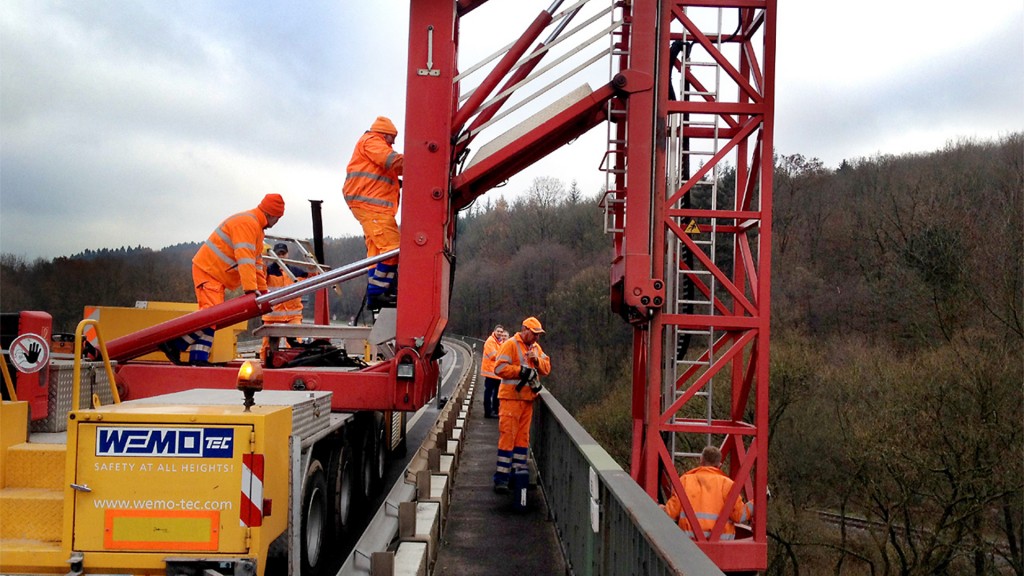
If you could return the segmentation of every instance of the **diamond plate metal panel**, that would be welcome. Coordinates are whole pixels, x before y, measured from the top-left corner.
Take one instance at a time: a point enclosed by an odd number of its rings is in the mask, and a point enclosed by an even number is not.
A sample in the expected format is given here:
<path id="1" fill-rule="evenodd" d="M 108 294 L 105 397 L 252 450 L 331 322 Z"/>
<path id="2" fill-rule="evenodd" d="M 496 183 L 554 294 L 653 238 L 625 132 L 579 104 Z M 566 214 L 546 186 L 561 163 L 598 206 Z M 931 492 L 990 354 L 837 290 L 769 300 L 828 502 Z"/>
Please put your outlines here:
<path id="1" fill-rule="evenodd" d="M 63 432 L 67 430 L 67 415 L 72 409 L 73 379 L 74 364 L 72 360 L 53 360 L 49 367 L 49 413 L 45 419 L 32 421 L 31 432 Z M 84 408 L 91 407 L 93 393 L 97 394 L 104 405 L 113 403 L 113 396 L 106 373 L 102 362 L 82 362 L 82 384 L 80 392 L 80 406 Z"/>

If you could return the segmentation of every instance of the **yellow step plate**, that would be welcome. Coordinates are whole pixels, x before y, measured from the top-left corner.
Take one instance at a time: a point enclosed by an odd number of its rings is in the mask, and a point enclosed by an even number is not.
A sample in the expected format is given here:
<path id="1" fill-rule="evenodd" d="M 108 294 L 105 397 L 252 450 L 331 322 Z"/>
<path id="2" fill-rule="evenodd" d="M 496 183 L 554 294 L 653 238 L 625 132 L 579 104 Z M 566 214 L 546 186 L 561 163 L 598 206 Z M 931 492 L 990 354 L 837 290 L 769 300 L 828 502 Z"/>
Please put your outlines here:
<path id="1" fill-rule="evenodd" d="M 5 466 L 5 475 L 6 487 L 17 488 L 43 488 L 55 490 L 63 490 L 64 485 L 65 462 L 67 449 L 65 444 L 23 443 L 11 446 L 8 450 Z"/>
<path id="2" fill-rule="evenodd" d="M 0 556 L 0 573 L 7 574 L 47 573 L 64 574 L 68 572 L 68 555 L 63 552 L 59 543 L 22 539 L 0 539 L 0 548 L 3 552 Z"/>
<path id="3" fill-rule="evenodd" d="M 36 488 L 0 488 L 0 539 L 20 539 L 59 542 L 62 536 L 63 506 L 63 492 Z M 4 556 L 8 552 L 5 547 Z"/>

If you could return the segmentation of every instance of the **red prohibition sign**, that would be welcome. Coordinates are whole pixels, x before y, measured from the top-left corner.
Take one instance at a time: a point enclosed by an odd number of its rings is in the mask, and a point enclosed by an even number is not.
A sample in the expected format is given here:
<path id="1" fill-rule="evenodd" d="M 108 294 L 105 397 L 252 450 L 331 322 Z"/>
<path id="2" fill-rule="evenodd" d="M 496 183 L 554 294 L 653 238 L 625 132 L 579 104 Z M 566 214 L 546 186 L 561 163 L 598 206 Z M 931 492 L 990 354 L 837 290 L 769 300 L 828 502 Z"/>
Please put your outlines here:
<path id="1" fill-rule="evenodd" d="M 20 372 L 27 374 L 37 372 L 49 363 L 50 350 L 48 343 L 40 335 L 29 333 L 17 337 L 12 343 L 9 349 L 9 354 L 15 368 Z"/>

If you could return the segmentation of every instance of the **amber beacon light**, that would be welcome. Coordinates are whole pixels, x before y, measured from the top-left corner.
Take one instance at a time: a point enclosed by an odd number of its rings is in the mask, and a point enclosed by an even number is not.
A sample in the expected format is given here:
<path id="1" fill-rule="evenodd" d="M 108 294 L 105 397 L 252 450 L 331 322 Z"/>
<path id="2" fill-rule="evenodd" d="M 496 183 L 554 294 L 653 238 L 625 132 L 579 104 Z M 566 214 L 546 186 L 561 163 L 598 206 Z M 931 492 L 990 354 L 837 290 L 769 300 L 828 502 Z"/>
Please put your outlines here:
<path id="1" fill-rule="evenodd" d="M 237 381 L 237 388 L 242 391 L 245 397 L 244 402 L 245 411 L 248 412 L 254 403 L 254 394 L 259 391 L 263 391 L 263 371 L 260 365 L 249 360 L 244 362 L 239 370 Z"/>

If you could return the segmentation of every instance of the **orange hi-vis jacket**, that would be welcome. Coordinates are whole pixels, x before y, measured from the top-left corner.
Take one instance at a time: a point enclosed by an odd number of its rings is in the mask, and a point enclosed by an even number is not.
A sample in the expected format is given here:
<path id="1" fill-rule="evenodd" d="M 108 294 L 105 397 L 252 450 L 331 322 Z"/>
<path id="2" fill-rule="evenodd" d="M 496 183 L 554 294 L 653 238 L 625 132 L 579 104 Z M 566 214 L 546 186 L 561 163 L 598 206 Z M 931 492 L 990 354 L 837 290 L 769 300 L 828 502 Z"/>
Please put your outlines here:
<path id="1" fill-rule="evenodd" d="M 533 401 L 537 395 L 529 386 L 524 386 L 517 392 L 516 387 L 519 383 L 519 377 L 520 367 L 527 366 L 536 369 L 540 376 L 547 376 L 551 370 L 550 358 L 543 351 L 538 342 L 532 345 L 536 351 L 538 358 L 536 362 L 531 361 L 527 356 L 528 348 L 517 333 L 504 342 L 499 350 L 495 366 L 495 373 L 501 380 L 498 395 L 499 400 L 518 400 Z"/>
<path id="2" fill-rule="evenodd" d="M 272 306 L 272 311 L 262 316 L 263 322 L 278 323 L 287 323 L 296 320 L 301 321 L 303 310 L 302 297 L 297 297 Z M 295 283 L 287 274 L 283 272 L 278 275 L 272 275 L 268 274 L 266 278 L 268 289 L 272 290 L 282 288 Z"/>
<path id="3" fill-rule="evenodd" d="M 483 352 L 481 364 L 481 374 L 486 378 L 498 378 L 494 371 L 498 353 L 501 345 L 498 340 L 494 332 L 485 341 L 483 348 Z"/>
<path id="4" fill-rule="evenodd" d="M 700 466 L 683 474 L 680 479 L 685 492 L 705 536 L 709 536 L 718 518 L 719 511 L 730 508 L 725 506 L 725 500 L 734 483 L 726 474 L 716 467 L 710 466 Z M 741 498 L 737 497 L 731 508 L 729 518 L 726 522 L 720 539 L 731 540 L 735 538 L 735 522 L 745 523 L 749 521 L 753 506 L 744 506 Z M 693 537 L 689 522 L 677 496 L 673 495 L 663 508 L 673 520 L 677 520 L 679 527 Z"/>
<path id="5" fill-rule="evenodd" d="M 264 228 L 268 223 L 266 216 L 259 208 L 236 214 L 228 218 L 219 225 L 200 248 L 192 260 L 193 264 L 230 289 L 241 288 L 246 291 L 256 290 L 267 291 L 266 277 L 261 254 L 264 241 Z"/>
<path id="6" fill-rule="evenodd" d="M 403 175 L 404 159 L 403 155 L 395 152 L 380 133 L 368 131 L 359 139 L 347 167 L 347 174 L 343 189 L 344 198 L 349 206 L 375 212 L 385 213 L 393 216 L 397 214 L 400 196 L 399 176 Z"/>

